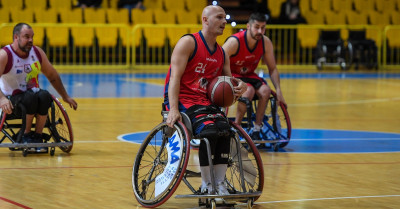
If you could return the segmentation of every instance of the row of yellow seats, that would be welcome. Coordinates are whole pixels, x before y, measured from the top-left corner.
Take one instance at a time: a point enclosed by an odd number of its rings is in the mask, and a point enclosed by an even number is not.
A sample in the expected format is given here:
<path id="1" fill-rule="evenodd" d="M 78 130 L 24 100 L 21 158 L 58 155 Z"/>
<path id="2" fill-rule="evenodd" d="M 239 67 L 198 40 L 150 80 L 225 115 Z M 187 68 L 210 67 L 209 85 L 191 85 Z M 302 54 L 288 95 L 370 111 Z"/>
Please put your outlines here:
<path id="1" fill-rule="evenodd" d="M 122 45 L 127 46 L 127 36 L 132 37 L 131 31 L 133 27 L 115 27 L 111 26 L 107 27 L 95 27 L 81 26 L 71 27 L 60 25 L 47 27 L 37 26 L 32 26 L 35 33 L 34 42 L 35 45 L 42 46 L 45 35 L 46 36 L 50 46 L 68 46 L 69 37 L 70 33 L 74 41 L 74 46 L 83 46 L 87 47 L 92 46 L 94 37 L 97 37 L 99 46 L 106 47 L 113 47 L 117 45 L 118 38 L 122 39 Z M 174 47 L 179 39 L 185 34 L 198 32 L 201 28 L 196 26 L 192 27 L 186 28 L 179 27 L 175 28 L 160 28 L 158 27 L 141 29 L 135 32 L 134 40 L 131 40 L 131 44 L 135 45 L 136 47 L 140 45 L 142 38 L 146 39 L 148 47 L 163 47 L 166 43 L 165 41 L 167 37 L 172 48 Z M 0 37 L 9 37 L 9 39 L 5 38 L 0 39 L 0 45 L 3 46 L 12 42 L 12 35 L 13 25 L 0 27 Z M 232 34 L 232 27 L 227 27 L 224 31 L 223 35 L 218 37 L 218 43 L 223 44 L 226 38 Z"/>
<path id="2" fill-rule="evenodd" d="M 375 11 L 383 13 L 394 11 L 400 11 L 400 0 L 299 0 L 299 6 L 302 14 L 305 15 L 308 13 L 319 12 L 327 12 L 332 11 L 338 13 L 338 12 L 349 11 L 363 12 L 370 11 Z M 268 7 L 271 12 L 271 16 L 275 18 L 279 18 L 280 8 L 281 4 L 287 0 L 269 0 L 268 3 Z"/>
<path id="3" fill-rule="evenodd" d="M 201 21 L 200 16 L 201 10 L 190 12 L 179 10 L 170 11 L 147 9 L 148 10 L 133 9 L 131 13 L 131 18 L 129 17 L 129 13 L 127 9 L 95 9 L 91 8 L 81 9 L 63 9 L 59 9 L 37 10 L 24 9 L 26 10 L 12 9 L 9 10 L 5 9 L 0 9 L 0 23 L 18 22 L 39 23 L 58 23 L 60 18 L 60 23 L 97 23 L 104 24 L 108 23 L 113 24 L 130 24 L 130 18 L 133 24 L 147 23 L 150 24 L 156 23 L 157 24 L 199 24 Z"/>
<path id="4" fill-rule="evenodd" d="M 323 12 L 307 13 L 305 16 L 308 24 L 317 24 L 340 25 L 376 25 L 382 27 L 389 25 L 400 25 L 400 12 L 396 11 L 381 13 L 375 11 L 371 11 L 362 13 L 360 13 L 353 11 L 349 11 L 345 12 L 341 12 L 337 13 L 333 12 Z"/>
<path id="5" fill-rule="evenodd" d="M 21 9 L 26 8 L 31 9 L 35 8 L 44 10 L 48 8 L 66 8 L 70 9 L 74 6 L 79 2 L 76 0 L 0 0 L 2 8 L 14 8 Z M 185 10 L 192 11 L 204 8 L 207 4 L 207 0 L 146 0 L 142 2 L 146 8 L 153 9 L 164 9 L 168 11 L 171 10 Z M 104 8 L 113 8 L 113 9 L 117 8 L 118 2 L 120 0 L 103 0 L 101 7 Z"/>

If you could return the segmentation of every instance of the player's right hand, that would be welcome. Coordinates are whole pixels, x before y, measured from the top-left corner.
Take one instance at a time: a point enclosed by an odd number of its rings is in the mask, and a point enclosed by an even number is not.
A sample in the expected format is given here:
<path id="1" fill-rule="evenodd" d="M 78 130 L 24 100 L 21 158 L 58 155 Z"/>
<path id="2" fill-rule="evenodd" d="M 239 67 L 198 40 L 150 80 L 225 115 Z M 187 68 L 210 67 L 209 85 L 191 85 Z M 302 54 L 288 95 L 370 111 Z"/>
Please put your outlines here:
<path id="1" fill-rule="evenodd" d="M 7 114 L 11 114 L 12 112 L 13 106 L 11 102 L 8 98 L 4 97 L 3 96 L 0 100 L 0 107 L 2 110 L 3 111 Z"/>

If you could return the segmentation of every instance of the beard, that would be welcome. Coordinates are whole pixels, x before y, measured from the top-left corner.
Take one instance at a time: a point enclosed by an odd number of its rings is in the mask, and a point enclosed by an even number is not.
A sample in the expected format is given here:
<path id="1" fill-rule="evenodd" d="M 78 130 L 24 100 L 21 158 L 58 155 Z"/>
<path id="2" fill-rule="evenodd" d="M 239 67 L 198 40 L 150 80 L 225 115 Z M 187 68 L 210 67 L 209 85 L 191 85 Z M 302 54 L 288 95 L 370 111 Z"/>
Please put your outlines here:
<path id="1" fill-rule="evenodd" d="M 262 38 L 262 34 L 260 33 L 253 34 L 251 30 L 250 31 L 250 36 L 255 40 L 260 40 Z"/>
<path id="2" fill-rule="evenodd" d="M 26 43 L 28 44 L 22 45 L 19 43 L 18 44 L 19 49 L 24 52 L 27 53 L 29 53 L 33 45 L 31 42 Z"/>

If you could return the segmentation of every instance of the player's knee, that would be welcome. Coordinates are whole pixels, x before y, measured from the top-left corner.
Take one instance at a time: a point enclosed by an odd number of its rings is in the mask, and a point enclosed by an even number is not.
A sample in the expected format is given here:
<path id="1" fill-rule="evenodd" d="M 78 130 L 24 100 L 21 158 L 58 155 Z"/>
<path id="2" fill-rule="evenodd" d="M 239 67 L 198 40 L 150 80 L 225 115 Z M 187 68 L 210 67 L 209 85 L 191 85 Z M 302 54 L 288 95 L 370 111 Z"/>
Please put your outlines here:
<path id="1" fill-rule="evenodd" d="M 52 98 L 49 92 L 45 90 L 40 90 L 37 94 L 38 99 L 39 101 L 38 114 L 41 115 L 46 115 L 50 107 L 52 102 Z"/>

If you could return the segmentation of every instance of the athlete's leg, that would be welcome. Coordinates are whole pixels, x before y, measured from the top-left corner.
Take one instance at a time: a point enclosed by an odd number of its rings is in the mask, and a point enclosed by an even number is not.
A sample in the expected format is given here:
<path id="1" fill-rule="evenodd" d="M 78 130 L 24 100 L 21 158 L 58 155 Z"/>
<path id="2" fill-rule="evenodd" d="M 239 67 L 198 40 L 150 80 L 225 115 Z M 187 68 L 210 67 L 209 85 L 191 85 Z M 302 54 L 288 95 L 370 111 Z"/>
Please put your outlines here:
<path id="1" fill-rule="evenodd" d="M 269 86 L 265 84 L 264 84 L 260 86 L 260 88 L 256 90 L 256 93 L 259 99 L 256 112 L 256 118 L 255 125 L 261 126 L 262 124 L 262 122 L 265 112 L 268 102 L 271 92 L 271 90 Z"/>
<path id="2" fill-rule="evenodd" d="M 240 125 L 244 116 L 247 111 L 247 107 L 245 103 L 241 102 L 237 102 L 237 110 L 236 114 L 235 123 Z M 255 90 L 253 86 L 249 84 L 247 84 L 247 88 L 248 87 L 245 93 L 242 94 L 242 97 L 244 97 L 248 99 L 250 102 L 253 98 L 255 93 Z"/>

